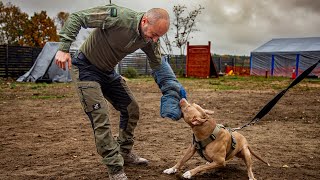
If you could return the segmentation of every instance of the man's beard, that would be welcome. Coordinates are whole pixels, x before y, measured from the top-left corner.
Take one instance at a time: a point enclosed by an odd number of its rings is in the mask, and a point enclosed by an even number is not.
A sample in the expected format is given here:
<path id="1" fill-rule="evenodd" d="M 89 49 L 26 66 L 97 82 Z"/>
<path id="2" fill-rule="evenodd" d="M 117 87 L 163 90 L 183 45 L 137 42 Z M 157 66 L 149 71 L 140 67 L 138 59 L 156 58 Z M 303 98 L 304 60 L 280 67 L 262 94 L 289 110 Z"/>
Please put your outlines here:
<path id="1" fill-rule="evenodd" d="M 147 43 L 152 42 L 152 38 L 148 37 L 149 36 L 146 36 L 144 32 L 148 31 L 147 30 L 147 26 L 143 27 L 142 26 L 141 32 L 140 32 L 142 36 L 145 40 Z"/>

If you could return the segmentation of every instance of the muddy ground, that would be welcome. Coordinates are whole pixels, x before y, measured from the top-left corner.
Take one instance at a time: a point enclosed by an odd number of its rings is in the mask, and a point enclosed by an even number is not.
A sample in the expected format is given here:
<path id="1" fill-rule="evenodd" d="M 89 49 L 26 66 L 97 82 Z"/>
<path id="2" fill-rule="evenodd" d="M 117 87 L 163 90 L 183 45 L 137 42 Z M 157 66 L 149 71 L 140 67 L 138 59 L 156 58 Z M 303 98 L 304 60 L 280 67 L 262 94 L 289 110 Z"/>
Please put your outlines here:
<path id="1" fill-rule="evenodd" d="M 105 166 L 100 162 L 101 158 L 96 152 L 91 126 L 81 108 L 72 84 L 45 84 L 19 83 L 2 79 L 0 93 L 0 179 L 108 179 Z M 316 81 L 304 81 L 289 91 L 260 123 L 246 128 L 240 131 L 246 137 L 255 151 L 271 164 L 270 168 L 254 158 L 253 171 L 257 179 L 289 179 L 302 179 L 315 180 L 320 178 L 320 80 Z M 192 139 L 191 130 L 183 120 L 175 121 L 159 117 L 159 106 L 160 92 L 152 79 L 148 78 L 128 80 L 128 82 L 140 105 L 140 111 L 141 119 L 135 132 L 135 145 L 134 150 L 142 156 L 150 160 L 150 165 L 140 167 L 126 166 L 125 170 L 129 179 L 158 180 L 170 180 L 179 179 L 181 174 L 175 175 L 167 175 L 162 173 L 163 170 L 174 165 L 183 154 Z M 203 107 L 215 111 L 214 118 L 220 123 L 233 127 L 237 127 L 251 120 L 257 112 L 283 88 L 292 80 L 272 80 L 257 82 L 246 79 L 237 80 L 221 79 L 180 79 L 188 92 L 189 101 L 197 103 Z M 244 163 L 235 158 L 224 167 L 195 177 L 194 179 L 247 179 L 247 173 Z M 110 118 L 113 124 L 113 134 L 117 135 L 119 114 L 110 106 Z M 196 154 L 186 165 L 183 170 L 184 171 L 206 162 Z"/>

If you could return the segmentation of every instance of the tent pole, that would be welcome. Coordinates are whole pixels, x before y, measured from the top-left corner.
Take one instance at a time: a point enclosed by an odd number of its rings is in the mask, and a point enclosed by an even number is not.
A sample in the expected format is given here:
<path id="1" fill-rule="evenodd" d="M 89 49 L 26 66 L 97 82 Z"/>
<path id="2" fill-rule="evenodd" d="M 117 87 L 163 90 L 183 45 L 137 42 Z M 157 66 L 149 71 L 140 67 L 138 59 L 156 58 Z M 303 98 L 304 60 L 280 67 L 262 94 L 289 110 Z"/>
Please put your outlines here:
<path id="1" fill-rule="evenodd" d="M 252 75 L 252 53 L 250 53 L 250 75 Z"/>
<path id="2" fill-rule="evenodd" d="M 295 72 L 297 78 L 299 72 L 298 67 L 299 69 L 300 54 L 297 54 L 296 57 L 296 63 Z"/>
<path id="3" fill-rule="evenodd" d="M 274 74 L 274 68 L 275 62 L 274 55 L 272 55 L 272 59 L 271 70 L 271 75 L 273 78 Z"/>

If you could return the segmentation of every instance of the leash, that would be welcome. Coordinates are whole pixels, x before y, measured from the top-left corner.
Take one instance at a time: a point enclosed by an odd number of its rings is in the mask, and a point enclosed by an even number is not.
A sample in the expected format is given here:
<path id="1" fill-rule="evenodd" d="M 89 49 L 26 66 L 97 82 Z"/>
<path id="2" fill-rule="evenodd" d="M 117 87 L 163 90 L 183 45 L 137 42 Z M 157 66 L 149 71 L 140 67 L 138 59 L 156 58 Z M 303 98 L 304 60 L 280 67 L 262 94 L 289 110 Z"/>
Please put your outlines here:
<path id="1" fill-rule="evenodd" d="M 234 131 L 236 130 L 240 130 L 246 127 L 253 125 L 261 120 L 274 106 L 287 91 L 294 86 L 304 79 L 307 75 L 311 73 L 316 66 L 320 63 L 320 59 L 319 61 L 307 69 L 294 80 L 287 88 L 283 90 L 277 95 L 268 103 L 264 106 L 256 116 L 248 123 L 244 125 L 237 128 L 233 128 L 232 130 Z"/>

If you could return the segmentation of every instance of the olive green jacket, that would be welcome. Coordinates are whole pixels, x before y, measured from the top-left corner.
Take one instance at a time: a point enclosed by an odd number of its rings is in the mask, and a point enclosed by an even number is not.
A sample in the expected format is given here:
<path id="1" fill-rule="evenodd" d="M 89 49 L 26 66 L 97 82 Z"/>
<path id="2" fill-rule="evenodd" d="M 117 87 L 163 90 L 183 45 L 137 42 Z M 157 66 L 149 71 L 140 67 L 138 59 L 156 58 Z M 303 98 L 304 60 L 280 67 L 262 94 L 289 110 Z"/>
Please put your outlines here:
<path id="1" fill-rule="evenodd" d="M 143 12 L 136 12 L 132 10 L 112 4 L 107 4 L 109 5 L 100 6 L 76 12 L 71 14 L 59 34 L 61 43 L 59 49 L 60 51 L 69 52 L 71 44 L 75 39 L 81 28 L 95 28 L 79 49 L 87 57 L 90 62 L 102 71 L 110 71 L 127 55 L 135 51 L 139 48 L 145 52 L 148 57 L 151 69 L 157 69 L 161 63 L 161 56 L 159 48 L 159 43 L 147 42 L 141 34 L 140 31 L 140 21 L 144 14 Z"/>

